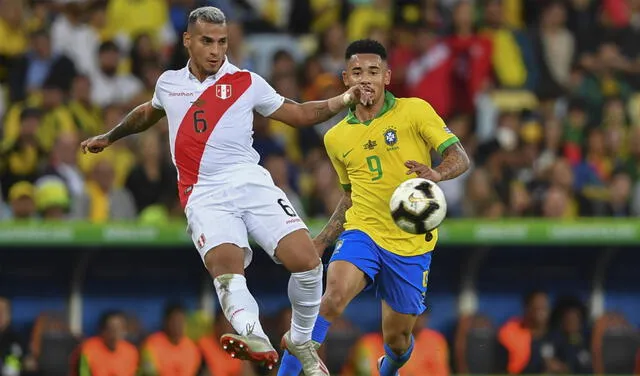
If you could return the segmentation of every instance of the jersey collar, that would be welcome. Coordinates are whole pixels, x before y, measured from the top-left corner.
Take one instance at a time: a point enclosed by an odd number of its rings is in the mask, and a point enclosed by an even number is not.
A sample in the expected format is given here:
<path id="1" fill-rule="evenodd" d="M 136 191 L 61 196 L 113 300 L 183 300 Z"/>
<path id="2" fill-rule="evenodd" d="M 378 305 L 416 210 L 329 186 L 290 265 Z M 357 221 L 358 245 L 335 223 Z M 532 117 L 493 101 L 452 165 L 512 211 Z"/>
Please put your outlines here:
<path id="1" fill-rule="evenodd" d="M 229 62 L 228 57 L 225 55 L 223 64 L 221 66 L 217 73 L 206 78 L 205 81 L 208 80 L 212 80 L 216 81 L 217 80 L 228 72 L 231 65 Z M 189 79 L 197 81 L 199 80 L 191 73 L 189 66 L 190 62 L 190 58 L 187 62 L 185 69 L 188 80 Z"/>
<path id="2" fill-rule="evenodd" d="M 370 125 L 371 121 L 382 116 L 387 112 L 394 106 L 396 98 L 390 91 L 385 90 L 385 94 L 384 101 L 383 105 L 381 109 L 374 119 L 367 121 L 361 124 Z M 347 115 L 346 119 L 347 123 L 352 124 L 359 124 L 361 123 L 357 118 L 355 114 L 355 106 L 350 108 Z"/>

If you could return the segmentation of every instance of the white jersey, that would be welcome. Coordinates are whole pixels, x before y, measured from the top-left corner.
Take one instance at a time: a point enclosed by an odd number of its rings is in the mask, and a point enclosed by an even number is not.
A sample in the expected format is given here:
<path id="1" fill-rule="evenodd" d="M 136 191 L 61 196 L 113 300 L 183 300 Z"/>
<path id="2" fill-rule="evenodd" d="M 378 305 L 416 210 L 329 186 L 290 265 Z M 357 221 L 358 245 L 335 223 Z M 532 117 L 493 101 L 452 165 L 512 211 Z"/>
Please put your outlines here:
<path id="1" fill-rule="evenodd" d="M 284 99 L 261 77 L 255 73 L 240 69 L 232 64 L 226 59 L 218 72 L 201 82 L 190 72 L 188 65 L 183 69 L 165 71 L 158 79 L 151 104 L 155 108 L 164 110 L 168 119 L 171 152 L 173 161 L 177 169 L 180 200 L 185 207 L 192 193 L 198 187 L 221 183 L 219 178 L 223 171 L 247 164 L 258 165 L 259 155 L 253 147 L 253 110 L 267 117 L 282 106 Z"/>

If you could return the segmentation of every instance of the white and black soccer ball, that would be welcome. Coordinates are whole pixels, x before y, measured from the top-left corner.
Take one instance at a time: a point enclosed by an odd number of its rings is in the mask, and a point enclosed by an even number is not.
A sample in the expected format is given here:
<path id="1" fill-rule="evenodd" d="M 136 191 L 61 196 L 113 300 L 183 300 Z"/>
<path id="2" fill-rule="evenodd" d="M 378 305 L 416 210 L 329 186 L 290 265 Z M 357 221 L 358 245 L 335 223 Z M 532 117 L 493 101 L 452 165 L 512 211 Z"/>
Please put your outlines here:
<path id="1" fill-rule="evenodd" d="M 414 178 L 406 181 L 399 185 L 394 192 L 390 200 L 390 209 L 392 217 L 398 227 L 409 233 L 416 234 L 424 234 L 440 226 L 446 215 L 447 210 L 447 206 L 444 194 L 440 187 L 430 180 L 421 178 Z"/>

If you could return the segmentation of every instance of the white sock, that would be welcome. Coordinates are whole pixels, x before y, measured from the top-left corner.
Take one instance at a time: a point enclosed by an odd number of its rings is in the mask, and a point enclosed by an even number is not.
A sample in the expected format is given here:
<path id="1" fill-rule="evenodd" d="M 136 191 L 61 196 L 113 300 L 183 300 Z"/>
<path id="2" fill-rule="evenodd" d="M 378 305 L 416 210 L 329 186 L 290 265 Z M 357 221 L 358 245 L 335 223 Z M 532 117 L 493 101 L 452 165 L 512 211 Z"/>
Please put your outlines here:
<path id="1" fill-rule="evenodd" d="M 306 272 L 292 273 L 288 286 L 288 295 L 292 305 L 291 341 L 295 344 L 301 344 L 311 340 L 313 328 L 319 312 L 322 294 L 322 283 L 323 267 L 321 263 L 315 268 Z"/>
<path id="2" fill-rule="evenodd" d="M 245 335 L 252 334 L 268 340 L 268 337 L 261 326 L 259 319 L 259 308 L 256 301 L 249 291 L 247 286 L 245 277 L 240 274 L 223 274 L 214 279 L 214 283 L 218 297 L 224 313 L 227 319 L 239 335 Z"/>

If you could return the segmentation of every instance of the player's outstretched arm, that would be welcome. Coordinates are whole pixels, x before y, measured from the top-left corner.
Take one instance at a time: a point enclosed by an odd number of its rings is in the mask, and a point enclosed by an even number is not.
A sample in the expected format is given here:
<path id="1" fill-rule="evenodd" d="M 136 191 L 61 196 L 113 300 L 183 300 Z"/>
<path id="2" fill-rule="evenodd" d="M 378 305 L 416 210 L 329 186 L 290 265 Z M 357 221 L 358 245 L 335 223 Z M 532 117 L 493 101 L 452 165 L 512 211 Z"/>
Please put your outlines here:
<path id="1" fill-rule="evenodd" d="M 81 147 L 83 152 L 99 153 L 114 142 L 124 137 L 147 130 L 165 116 L 165 111 L 152 107 L 151 102 L 146 102 L 133 109 L 117 126 L 107 133 L 93 137 L 82 142 Z"/>
<path id="2" fill-rule="evenodd" d="M 408 175 L 415 173 L 418 177 L 428 179 L 435 182 L 452 179 L 464 173 L 470 166 L 470 161 L 466 152 L 459 141 L 444 149 L 443 155 L 443 160 L 437 167 L 433 169 L 423 164 L 412 160 L 405 162 L 405 166 L 409 168 L 407 172 Z"/>
<path id="3" fill-rule="evenodd" d="M 298 103 L 290 99 L 286 99 L 283 105 L 270 116 L 270 118 L 280 121 L 294 127 L 302 127 L 311 126 L 326 121 L 346 108 L 358 102 L 366 103 L 371 101 L 371 95 L 359 88 L 359 86 L 353 86 L 343 94 L 326 100 L 318 101 L 311 101 L 302 103 Z"/>
<path id="4" fill-rule="evenodd" d="M 322 256 L 326 248 L 333 244 L 338 237 L 344 230 L 345 217 L 346 211 L 352 206 L 351 191 L 346 191 L 338 204 L 331 217 L 320 233 L 315 237 L 313 241 L 319 256 Z"/>

